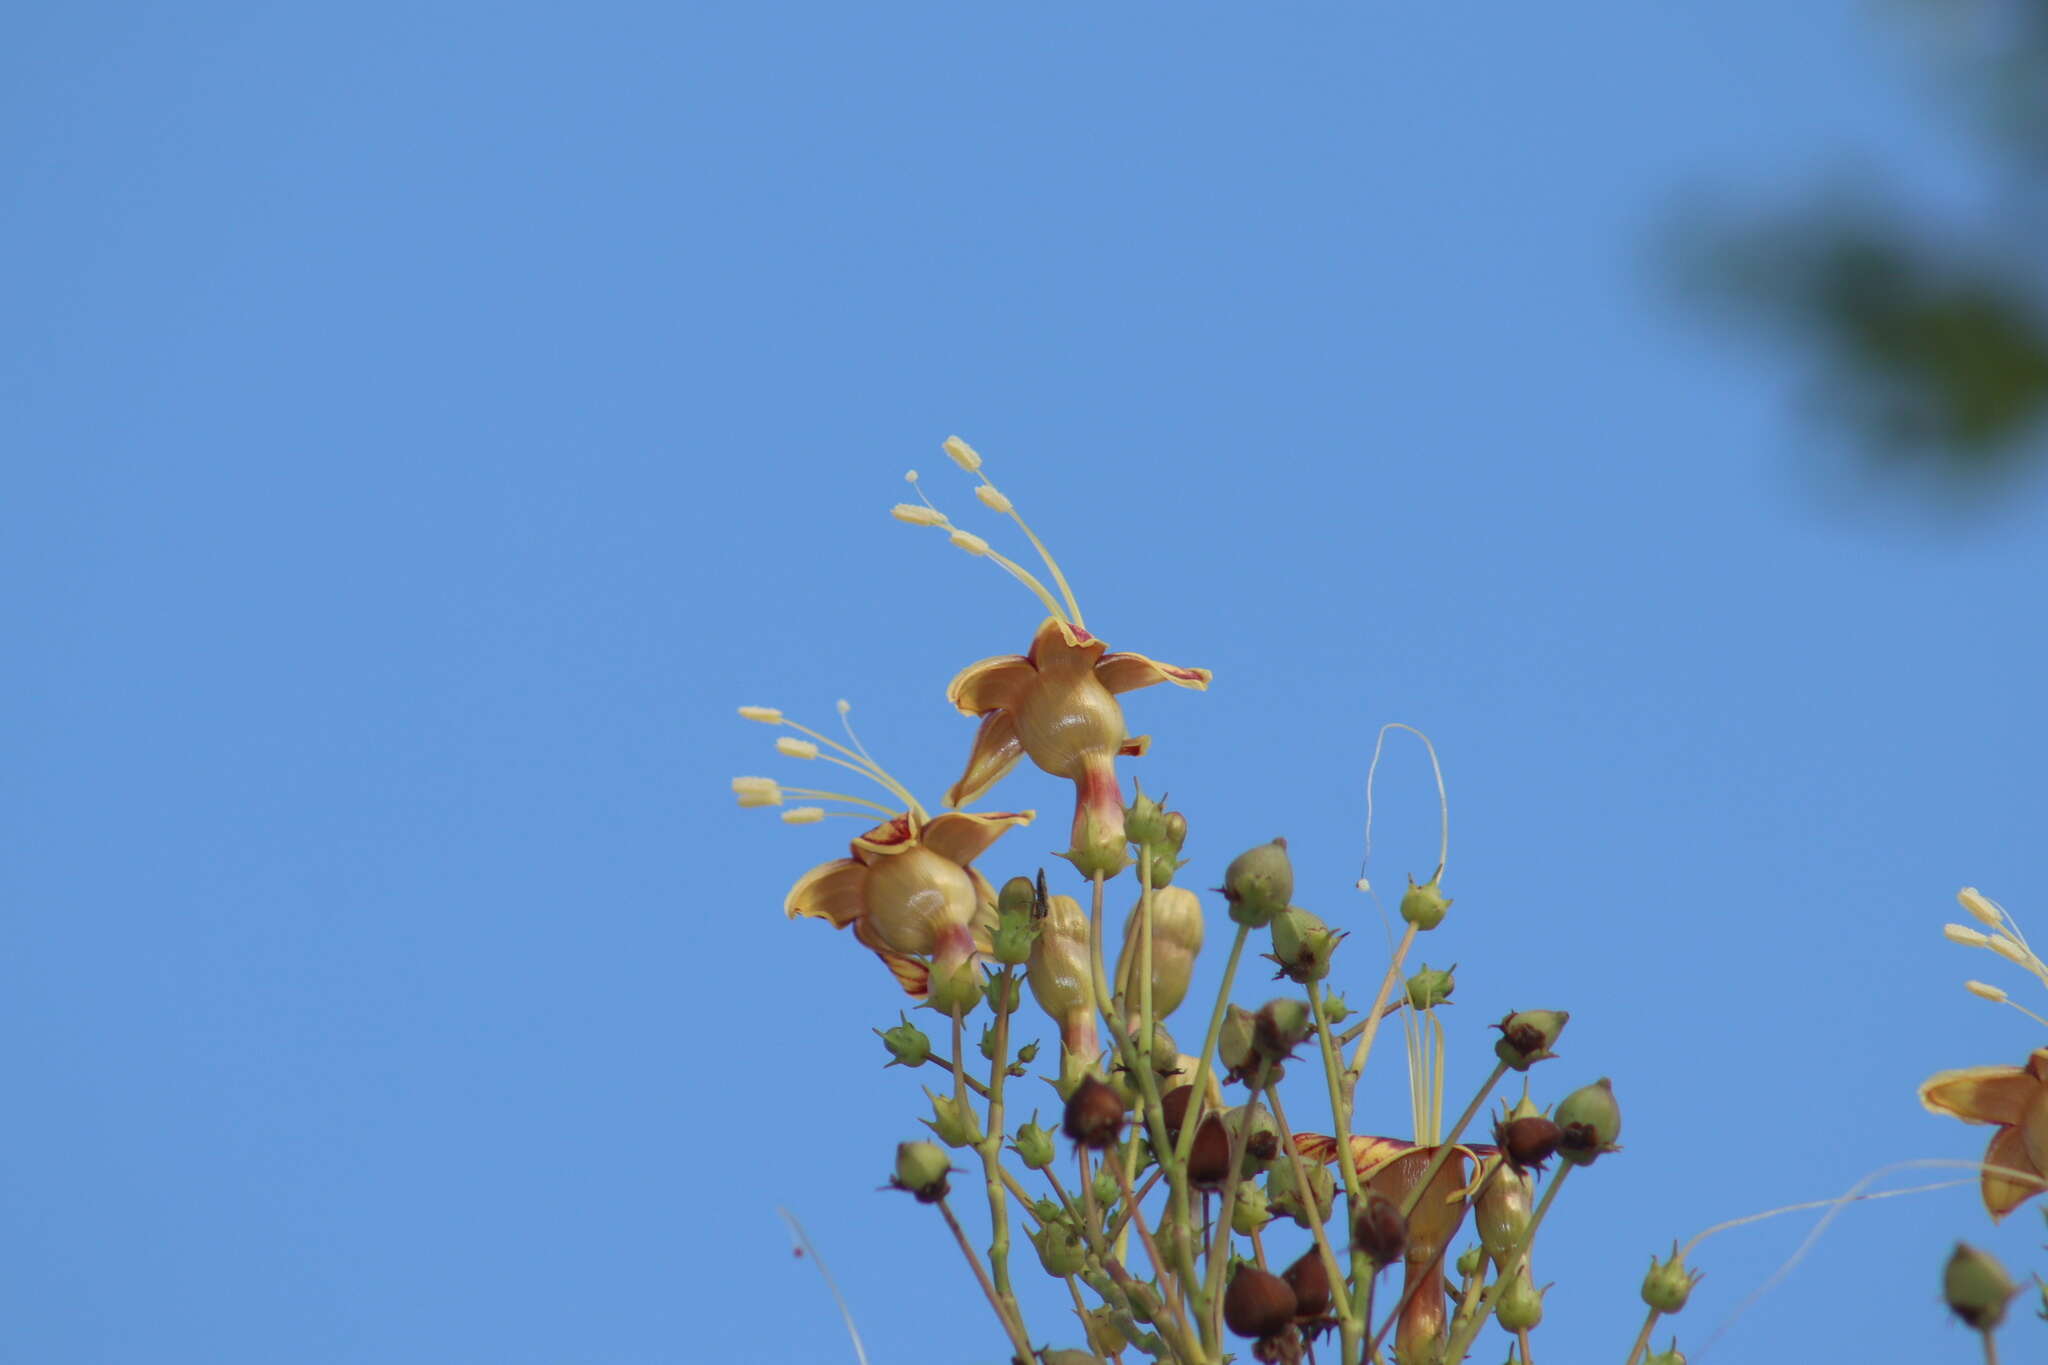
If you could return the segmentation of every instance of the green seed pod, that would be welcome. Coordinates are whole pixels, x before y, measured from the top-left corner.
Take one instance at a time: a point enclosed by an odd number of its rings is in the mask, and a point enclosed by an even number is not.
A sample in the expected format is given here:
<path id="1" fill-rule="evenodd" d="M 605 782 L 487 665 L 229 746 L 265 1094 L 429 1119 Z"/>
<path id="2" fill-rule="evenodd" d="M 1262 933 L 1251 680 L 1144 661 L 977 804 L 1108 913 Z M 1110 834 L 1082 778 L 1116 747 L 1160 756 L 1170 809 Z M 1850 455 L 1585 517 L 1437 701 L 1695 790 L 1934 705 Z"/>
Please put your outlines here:
<path id="1" fill-rule="evenodd" d="M 913 1067 L 923 1064 L 931 1055 L 931 1043 L 929 1038 L 899 1011 L 900 1024 L 886 1031 L 872 1030 L 884 1043 L 892 1058 L 884 1067 L 898 1065 Z"/>
<path id="2" fill-rule="evenodd" d="M 1645 1358 L 1645 1365 L 1687 1365 L 1687 1359 L 1679 1350 L 1674 1336 L 1670 1347 L 1666 1351 L 1652 1353 Z"/>
<path id="3" fill-rule="evenodd" d="M 1165 888 L 1171 884 L 1175 873 L 1184 863 L 1172 848 L 1163 843 L 1154 843 L 1143 846 L 1151 853 L 1149 864 L 1141 858 L 1140 865 L 1145 874 L 1144 884 L 1155 889 Z"/>
<path id="4" fill-rule="evenodd" d="M 1042 1170 L 1050 1166 L 1055 1156 L 1055 1146 L 1051 1132 L 1037 1124 L 1035 1112 L 1032 1119 L 1017 1130 L 1013 1147 L 1026 1168 Z"/>
<path id="5" fill-rule="evenodd" d="M 1645 1304 L 1664 1314 L 1675 1314 L 1685 1307 L 1693 1287 L 1702 1277 L 1700 1273 L 1688 1271 L 1674 1241 L 1672 1257 L 1661 1263 L 1654 1258 L 1641 1287 L 1641 1296 Z"/>
<path id="6" fill-rule="evenodd" d="M 971 958 L 948 967 L 935 962 L 931 968 L 926 1006 L 946 1017 L 957 1010 L 963 1017 L 971 1013 L 983 998 L 984 982 L 981 970 Z"/>
<path id="7" fill-rule="evenodd" d="M 1267 1196 L 1275 1212 L 1290 1217 L 1304 1229 L 1327 1221 L 1332 1210 L 1334 1198 L 1334 1179 L 1329 1169 L 1320 1163 L 1303 1163 L 1308 1182 L 1306 1198 L 1298 1183 L 1293 1160 L 1279 1160 L 1267 1174 Z"/>
<path id="8" fill-rule="evenodd" d="M 1420 970 L 1411 976 L 1406 983 L 1407 998 L 1412 1008 L 1419 1011 L 1431 1009 L 1449 1000 L 1455 985 L 1454 974 L 1455 968 L 1439 970 L 1430 968 L 1425 962 Z"/>
<path id="9" fill-rule="evenodd" d="M 1058 1278 L 1079 1272 L 1086 1263 L 1086 1247 L 1078 1232 L 1061 1220 L 1048 1223 L 1036 1231 L 1027 1233 L 1042 1266 L 1048 1275 Z"/>
<path id="10" fill-rule="evenodd" d="M 1254 1050 L 1254 1016 L 1233 1003 L 1227 1007 L 1225 1019 L 1219 1033 L 1218 1058 L 1226 1068 L 1226 1080 L 1251 1080 L 1258 1060 Z"/>
<path id="11" fill-rule="evenodd" d="M 1302 908 L 1291 906 L 1271 921 L 1272 953 L 1265 955 L 1279 967 L 1279 975 L 1299 983 L 1321 980 L 1328 975 L 1335 948 L 1345 935 L 1330 930 L 1320 918 Z"/>
<path id="12" fill-rule="evenodd" d="M 1424 931 L 1432 930 L 1441 923 L 1452 901 L 1442 895 L 1439 886 L 1440 873 L 1428 882 L 1418 885 L 1411 879 L 1400 904 L 1400 914 L 1405 921 Z"/>
<path id="13" fill-rule="evenodd" d="M 1114 1175 L 1106 1167 L 1096 1171 L 1090 1183 L 1097 1206 L 1108 1209 L 1120 1196 L 1120 1184 Z"/>
<path id="14" fill-rule="evenodd" d="M 1498 1269 L 1504 1269 L 1515 1247 L 1527 1232 L 1532 1214 L 1533 1180 L 1510 1165 L 1497 1172 L 1475 1202 L 1475 1219 L 1483 1248 Z"/>
<path id="15" fill-rule="evenodd" d="M 1944 1299 L 1951 1311 L 1969 1327 L 1988 1334 L 2003 1321 L 2009 1301 L 2018 1291 L 2001 1264 L 1987 1253 L 1959 1241 L 1946 1265 L 1943 1280 Z"/>
<path id="16" fill-rule="evenodd" d="M 1526 1261 L 1505 1287 L 1500 1289 L 1494 1316 L 1503 1328 L 1516 1332 L 1532 1329 L 1541 1323 L 1543 1316 L 1543 1292 L 1534 1287 Z"/>
<path id="17" fill-rule="evenodd" d="M 1166 815 L 1164 841 L 1176 854 L 1184 847 L 1188 832 L 1188 823 L 1185 815 L 1177 811 L 1170 811 Z"/>
<path id="18" fill-rule="evenodd" d="M 1616 1150 L 1616 1141 L 1621 1130 L 1621 1115 L 1608 1078 L 1572 1092 L 1557 1107 L 1556 1120 L 1562 1132 L 1557 1154 L 1572 1165 L 1590 1165 L 1602 1154 Z"/>
<path id="19" fill-rule="evenodd" d="M 1283 997 L 1269 1002 L 1259 1010 L 1254 1020 L 1253 1038 L 1255 1050 L 1268 1061 L 1277 1062 L 1292 1056 L 1294 1050 L 1313 1033 L 1313 1017 L 1307 1003 L 1297 999 Z"/>
<path id="20" fill-rule="evenodd" d="M 1287 908 L 1293 889 L 1293 872 L 1284 839 L 1276 839 L 1239 855 L 1227 868 L 1222 893 L 1229 904 L 1229 913 L 1234 922 L 1256 928 L 1263 927 Z"/>
<path id="21" fill-rule="evenodd" d="M 1263 1228 L 1273 1216 L 1266 1194 L 1253 1181 L 1244 1180 L 1237 1187 L 1231 1212 L 1231 1224 L 1234 1231 L 1240 1235 L 1249 1236 Z"/>
<path id="22" fill-rule="evenodd" d="M 1468 1280 L 1478 1275 L 1487 1260 L 1487 1251 L 1483 1246 L 1475 1245 L 1466 1249 L 1455 1262 L 1455 1268 L 1461 1280 Z"/>
<path id="23" fill-rule="evenodd" d="M 1536 1062 L 1557 1055 L 1551 1050 L 1569 1018 L 1567 1011 L 1516 1011 L 1493 1026 L 1501 1031 L 1502 1037 L 1495 1045 L 1496 1055 L 1514 1069 L 1524 1071 Z"/>
<path id="24" fill-rule="evenodd" d="M 1330 1025 L 1339 1025 L 1353 1013 L 1343 997 L 1339 995 L 1326 995 L 1323 1002 L 1325 1018 Z"/>
<path id="25" fill-rule="evenodd" d="M 1165 842 L 1167 813 L 1161 803 L 1143 792 L 1141 787 L 1134 778 L 1134 801 L 1126 808 L 1125 833 L 1132 846 Z"/>
<path id="26" fill-rule="evenodd" d="M 1039 1044 L 1035 1039 L 1027 1042 L 1015 1053 L 1016 1063 L 1027 1066 L 1034 1061 L 1039 1051 Z M 1021 1067 L 1013 1067 L 1011 1075 L 1023 1075 Z"/>
<path id="27" fill-rule="evenodd" d="M 996 928 L 992 938 L 992 957 L 1000 964 L 1011 966 L 1026 964 L 1041 927 L 1041 921 L 1035 917 L 1028 908 L 999 911 Z"/>
<path id="28" fill-rule="evenodd" d="M 933 1106 L 934 1118 L 923 1121 L 943 1143 L 953 1148 L 967 1148 L 980 1141 L 984 1135 L 978 1117 L 969 1103 L 963 1103 L 950 1096 L 936 1094 L 927 1088 L 926 1093 Z"/>
<path id="29" fill-rule="evenodd" d="M 1186 998 L 1197 957 L 1204 942 L 1204 915 L 1198 896 L 1183 888 L 1168 888 L 1151 892 L 1151 993 L 1154 1020 L 1168 1018 Z M 1143 980 L 1139 973 L 1144 959 L 1144 900 L 1139 901 L 1127 919 L 1114 979 L 1126 985 L 1127 1026 L 1135 1027 L 1142 998 Z"/>
<path id="30" fill-rule="evenodd" d="M 949 1156 L 944 1149 L 930 1142 L 918 1141 L 898 1144 L 894 1176 L 890 1185 L 911 1193 L 921 1203 L 936 1203 L 948 1193 L 948 1175 L 951 1169 Z"/>

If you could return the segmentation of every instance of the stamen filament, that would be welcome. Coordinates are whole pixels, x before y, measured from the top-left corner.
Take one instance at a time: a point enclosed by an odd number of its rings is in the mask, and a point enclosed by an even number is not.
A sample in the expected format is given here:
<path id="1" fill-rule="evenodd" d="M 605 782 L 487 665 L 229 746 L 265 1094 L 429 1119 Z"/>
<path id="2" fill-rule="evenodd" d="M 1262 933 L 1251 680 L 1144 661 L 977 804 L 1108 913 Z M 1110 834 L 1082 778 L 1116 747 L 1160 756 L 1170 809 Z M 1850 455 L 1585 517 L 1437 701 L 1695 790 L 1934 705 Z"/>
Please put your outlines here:
<path id="1" fill-rule="evenodd" d="M 895 808 L 864 798 L 825 790 L 796 787 L 781 787 L 781 791 L 785 794 L 809 797 L 814 799 L 834 801 L 864 807 L 888 816 L 896 815 Z"/>
<path id="2" fill-rule="evenodd" d="M 843 760 L 821 752 L 818 757 L 860 773 L 875 782 L 900 800 L 921 821 L 928 818 L 925 810 L 906 788 L 871 759 L 803 725 L 784 719 L 782 724 L 810 737 L 819 744 L 846 756 Z"/>

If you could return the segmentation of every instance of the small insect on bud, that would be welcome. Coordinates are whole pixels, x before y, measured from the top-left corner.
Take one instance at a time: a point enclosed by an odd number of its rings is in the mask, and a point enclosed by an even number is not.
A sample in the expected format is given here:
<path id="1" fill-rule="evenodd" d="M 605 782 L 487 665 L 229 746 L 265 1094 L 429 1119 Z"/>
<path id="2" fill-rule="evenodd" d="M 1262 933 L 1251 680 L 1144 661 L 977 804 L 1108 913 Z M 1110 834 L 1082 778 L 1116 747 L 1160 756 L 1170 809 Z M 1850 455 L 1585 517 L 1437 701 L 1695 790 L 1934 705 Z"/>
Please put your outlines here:
<path id="1" fill-rule="evenodd" d="M 1317 1247 L 1312 1246 L 1282 1272 L 1282 1278 L 1295 1295 L 1297 1319 L 1309 1320 L 1322 1318 L 1329 1313 L 1332 1299 L 1327 1265 Z"/>
<path id="2" fill-rule="evenodd" d="M 1441 894 L 1439 883 L 1440 873 L 1428 882 L 1417 885 L 1410 876 L 1408 888 L 1400 902 L 1400 914 L 1405 921 L 1423 931 L 1431 930 L 1439 925 L 1453 902 Z"/>
<path id="3" fill-rule="evenodd" d="M 1495 1026 L 1503 1035 L 1495 1044 L 1496 1055 L 1515 1070 L 1525 1071 L 1536 1062 L 1557 1055 L 1551 1050 L 1569 1018 L 1568 1012 L 1540 1010 L 1512 1012 Z"/>
<path id="4" fill-rule="evenodd" d="M 1224 1322 L 1234 1334 L 1247 1338 L 1262 1338 L 1278 1332 L 1294 1320 L 1298 1306 L 1294 1292 L 1283 1278 L 1241 1262 L 1232 1275 L 1224 1300 Z"/>
<path id="5" fill-rule="evenodd" d="M 1944 1299 L 1951 1311 L 1969 1327 L 1988 1334 L 2003 1321 L 2009 1301 L 2018 1291 L 2001 1264 L 1987 1253 L 1959 1241 L 1946 1265 L 1943 1280 Z"/>
<path id="6" fill-rule="evenodd" d="M 1379 1269 L 1401 1260 L 1407 1245 L 1407 1227 L 1398 1207 L 1391 1198 L 1376 1190 L 1368 1190 L 1353 1229 L 1353 1246 Z"/>
<path id="7" fill-rule="evenodd" d="M 1557 1106 L 1556 1119 L 1561 1131 L 1557 1152 L 1564 1160 L 1573 1165 L 1590 1165 L 1602 1154 L 1616 1150 L 1616 1141 L 1621 1130 L 1621 1115 L 1613 1094 L 1610 1080 L 1604 1078 L 1571 1093 Z"/>
<path id="8" fill-rule="evenodd" d="M 1496 1319 L 1504 1329 L 1517 1332 L 1533 1329 L 1541 1323 L 1543 1316 L 1543 1291 L 1534 1287 L 1526 1261 L 1511 1281 L 1500 1291 L 1496 1309 Z"/>
<path id="9" fill-rule="evenodd" d="M 886 1031 L 872 1030 L 884 1043 L 892 1058 L 884 1067 L 898 1065 L 913 1067 L 923 1064 L 931 1054 L 931 1042 L 927 1036 L 899 1012 L 900 1024 Z"/>
<path id="10" fill-rule="evenodd" d="M 1702 1277 L 1701 1273 L 1688 1271 L 1674 1241 L 1671 1259 L 1660 1262 L 1654 1258 L 1641 1287 L 1641 1296 L 1646 1305 L 1664 1314 L 1675 1314 L 1685 1307 L 1692 1289 Z"/>
<path id="11" fill-rule="evenodd" d="M 949 1188 L 950 1159 L 944 1148 L 927 1141 L 899 1143 L 891 1187 L 909 1192 L 921 1203 L 934 1203 L 944 1198 Z"/>
<path id="12" fill-rule="evenodd" d="M 1260 845 L 1240 855 L 1228 866 L 1221 891 L 1229 905 L 1230 916 L 1234 922 L 1254 928 L 1263 927 L 1287 908 L 1293 892 L 1293 872 L 1284 838 L 1277 838 L 1270 843 Z"/>
<path id="13" fill-rule="evenodd" d="M 1190 1150 L 1187 1169 L 1187 1179 L 1193 1188 L 1204 1191 L 1219 1190 L 1225 1182 L 1230 1168 L 1230 1136 L 1222 1118 L 1214 1113 L 1203 1118 L 1197 1130 Z"/>
<path id="14" fill-rule="evenodd" d="M 1426 963 L 1406 982 L 1407 998 L 1412 1008 L 1419 1011 L 1431 1009 L 1449 1000 L 1455 987 L 1454 968 L 1440 970 L 1430 968 Z"/>
<path id="15" fill-rule="evenodd" d="M 1037 1124 L 1035 1112 L 1032 1119 L 1017 1130 L 1013 1146 L 1023 1164 L 1030 1169 L 1047 1169 L 1056 1156 L 1051 1132 Z"/>
<path id="16" fill-rule="evenodd" d="M 1095 1150 L 1105 1150 L 1116 1142 L 1122 1130 L 1126 1113 L 1125 1103 L 1114 1088 L 1090 1074 L 1076 1087 L 1066 1103 L 1063 1119 L 1063 1132 L 1079 1146 Z"/>

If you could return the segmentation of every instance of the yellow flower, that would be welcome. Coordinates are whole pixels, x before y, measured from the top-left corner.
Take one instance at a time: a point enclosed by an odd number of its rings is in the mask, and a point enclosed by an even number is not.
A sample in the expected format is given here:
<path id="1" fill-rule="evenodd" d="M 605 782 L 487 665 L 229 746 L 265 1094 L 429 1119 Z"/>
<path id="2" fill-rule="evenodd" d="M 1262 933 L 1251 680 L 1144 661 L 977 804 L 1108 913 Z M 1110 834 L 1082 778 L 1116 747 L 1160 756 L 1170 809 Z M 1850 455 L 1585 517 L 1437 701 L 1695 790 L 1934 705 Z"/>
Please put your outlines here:
<path id="1" fill-rule="evenodd" d="M 1985 1156 L 1981 1187 L 1984 1205 L 1996 1221 L 2048 1186 L 2048 1110 L 2048 1048 L 2034 1050 L 2023 1067 L 1979 1067 L 1939 1072 L 1921 1085 L 1918 1096 L 1926 1109 L 1970 1122 L 1998 1125 Z"/>
<path id="2" fill-rule="evenodd" d="M 1077 784 L 1073 844 L 1076 854 L 1107 861 L 1106 872 L 1122 866 L 1125 815 L 1113 764 L 1117 754 L 1143 754 L 1147 739 L 1128 737 L 1117 695 L 1165 681 L 1193 689 L 1207 689 L 1210 671 L 1165 664 L 1131 652 L 1108 652 L 1105 644 L 1081 627 L 1054 615 L 1041 624 L 1027 654 L 990 657 L 965 668 L 948 687 L 948 697 L 961 712 L 983 719 L 963 774 L 947 792 L 946 804 L 957 807 L 978 798 L 1025 756 L 1046 772 Z"/>
<path id="3" fill-rule="evenodd" d="M 969 865 L 1008 829 L 1031 821 L 1033 811 L 995 814 L 947 813 L 926 821 L 905 813 L 890 818 L 852 841 L 850 857 L 821 864 L 800 878 L 785 898 L 786 915 L 824 918 L 838 928 L 852 926 L 855 938 L 880 957 L 906 992 L 920 998 L 928 992 L 931 967 L 953 968 L 988 950 L 994 918 L 995 888 Z"/>

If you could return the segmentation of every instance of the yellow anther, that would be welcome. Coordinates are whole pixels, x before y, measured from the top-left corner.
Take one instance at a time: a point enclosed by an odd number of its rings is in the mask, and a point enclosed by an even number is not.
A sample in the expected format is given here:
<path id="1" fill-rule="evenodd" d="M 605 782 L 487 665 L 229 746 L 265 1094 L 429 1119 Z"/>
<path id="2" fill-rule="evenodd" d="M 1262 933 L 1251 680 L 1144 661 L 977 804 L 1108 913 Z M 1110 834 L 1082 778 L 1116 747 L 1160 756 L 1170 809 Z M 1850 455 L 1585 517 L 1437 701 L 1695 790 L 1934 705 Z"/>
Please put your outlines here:
<path id="1" fill-rule="evenodd" d="M 738 708 L 738 713 L 745 719 L 771 724 L 780 724 L 783 720 L 783 713 L 777 708 L 753 706 L 743 706 Z"/>
<path id="2" fill-rule="evenodd" d="M 779 790 L 757 791 L 750 790 L 737 792 L 737 803 L 742 808 L 757 808 L 782 805 L 782 797 Z"/>
<path id="3" fill-rule="evenodd" d="M 816 743 L 791 737 L 786 736 L 776 739 L 776 748 L 779 753 L 789 757 L 808 760 L 815 759 L 819 756 L 819 748 Z"/>
<path id="4" fill-rule="evenodd" d="M 763 777 L 742 776 L 731 779 L 731 788 L 735 794 L 743 795 L 764 793 L 777 794 L 780 790 L 780 785 L 775 779 Z"/>
<path id="5" fill-rule="evenodd" d="M 987 556 L 990 552 L 990 547 L 987 541 L 981 537 L 965 531 L 953 530 L 950 536 L 951 543 L 957 547 L 977 556 Z"/>
<path id="6" fill-rule="evenodd" d="M 944 451 L 960 468 L 968 472 L 977 472 L 982 464 L 982 459 L 976 451 L 962 439 L 956 436 L 950 436 L 943 444 Z"/>
<path id="7" fill-rule="evenodd" d="M 2003 919 L 1996 905 L 1985 897 L 1974 887 L 1964 887 L 1957 894 L 1957 903 L 1980 922 L 1995 929 L 2003 928 Z"/>
<path id="8" fill-rule="evenodd" d="M 976 487 L 975 494 L 982 503 L 998 513 L 1007 514 L 1012 513 L 1014 509 L 1009 499 L 991 484 L 984 483 Z"/>
<path id="9" fill-rule="evenodd" d="M 891 515 L 897 520 L 915 525 L 926 526 L 936 526 L 945 524 L 946 518 L 934 508 L 915 504 L 902 504 L 898 503 L 891 508 Z"/>
<path id="10" fill-rule="evenodd" d="M 1962 924 L 1951 923 L 1945 925 L 1943 929 L 1944 936 L 1950 941 L 1967 946 L 1986 947 L 1992 943 L 1991 937 L 1978 930 Z"/>
<path id="11" fill-rule="evenodd" d="M 792 808 L 784 811 L 780 817 L 785 824 L 803 824 L 814 823 L 824 820 L 826 813 L 823 808 L 814 806 Z"/>
<path id="12" fill-rule="evenodd" d="M 2035 962 L 2033 955 L 2020 945 L 2008 938 L 2001 936 L 1988 938 L 1986 946 L 1999 955 L 2019 966 L 2033 969 Z"/>
<path id="13" fill-rule="evenodd" d="M 1976 980 L 1969 980 L 1964 983 L 1966 988 L 1971 994 L 1990 1001 L 2002 1003 L 2009 1001 L 2008 993 L 1999 987 Z"/>

